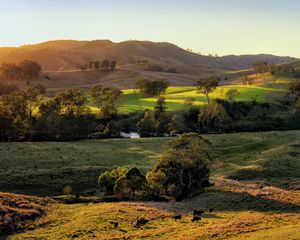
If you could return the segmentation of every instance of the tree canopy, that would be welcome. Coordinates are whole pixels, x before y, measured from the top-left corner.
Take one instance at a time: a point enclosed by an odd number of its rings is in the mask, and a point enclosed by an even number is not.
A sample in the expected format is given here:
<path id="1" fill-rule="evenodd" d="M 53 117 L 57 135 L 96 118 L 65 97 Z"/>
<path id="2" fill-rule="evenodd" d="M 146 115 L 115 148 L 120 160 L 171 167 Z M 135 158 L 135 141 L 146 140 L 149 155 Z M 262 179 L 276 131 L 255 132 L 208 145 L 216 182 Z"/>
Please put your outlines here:
<path id="1" fill-rule="evenodd" d="M 210 142 L 196 133 L 186 133 L 168 142 L 164 147 L 160 158 L 154 167 L 147 175 L 147 180 L 150 188 L 158 190 L 160 194 L 169 196 L 179 200 L 196 196 L 204 189 L 202 188 L 209 186 L 209 170 L 208 166 L 212 158 L 209 148 Z"/>

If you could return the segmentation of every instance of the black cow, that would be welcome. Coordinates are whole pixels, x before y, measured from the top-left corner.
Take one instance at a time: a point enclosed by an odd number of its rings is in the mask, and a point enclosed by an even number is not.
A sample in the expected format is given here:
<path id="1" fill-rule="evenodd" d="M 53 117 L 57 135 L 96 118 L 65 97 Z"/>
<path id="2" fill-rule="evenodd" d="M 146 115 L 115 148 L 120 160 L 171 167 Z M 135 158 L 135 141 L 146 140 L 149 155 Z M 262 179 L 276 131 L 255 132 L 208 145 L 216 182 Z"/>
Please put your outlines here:
<path id="1" fill-rule="evenodd" d="M 133 226 L 136 227 L 140 227 L 148 223 L 150 221 L 148 220 L 143 218 L 139 218 L 141 219 L 137 219 L 134 223 Z"/>
<path id="2" fill-rule="evenodd" d="M 194 210 L 193 212 L 194 216 L 200 215 L 204 213 L 204 211 L 202 210 Z"/>
<path id="3" fill-rule="evenodd" d="M 191 221 L 194 222 L 200 221 L 201 219 L 201 217 L 195 216 L 194 216 Z"/>
<path id="4" fill-rule="evenodd" d="M 171 217 L 175 220 L 179 220 L 183 217 L 180 215 L 175 215 Z"/>

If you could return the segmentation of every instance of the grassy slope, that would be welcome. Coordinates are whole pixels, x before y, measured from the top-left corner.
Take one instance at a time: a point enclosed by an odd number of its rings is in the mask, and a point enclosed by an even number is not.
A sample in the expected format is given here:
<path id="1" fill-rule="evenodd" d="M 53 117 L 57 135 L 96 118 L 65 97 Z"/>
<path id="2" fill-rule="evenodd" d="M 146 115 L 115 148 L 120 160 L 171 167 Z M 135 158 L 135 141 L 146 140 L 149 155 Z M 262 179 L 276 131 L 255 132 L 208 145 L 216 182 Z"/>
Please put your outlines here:
<path id="1" fill-rule="evenodd" d="M 257 101 L 262 102 L 266 102 L 268 94 L 272 92 L 277 94 L 283 92 L 284 90 L 279 89 L 272 87 L 254 86 L 230 85 L 228 86 L 222 86 L 217 88 L 210 96 L 211 99 L 219 98 L 224 99 L 227 91 L 232 88 L 236 89 L 240 92 L 240 96 L 236 99 L 239 101 L 250 101 L 256 97 Z M 184 108 L 185 104 L 184 103 L 186 99 L 191 98 L 195 99 L 194 105 L 202 105 L 208 102 L 205 95 L 198 93 L 195 87 L 189 86 L 183 86 L 179 87 L 169 87 L 165 95 L 168 110 L 176 110 Z M 140 111 L 146 109 L 153 109 L 154 106 L 158 98 L 144 98 L 140 92 L 132 89 L 127 90 L 123 90 L 124 95 L 121 103 L 120 112 L 129 112 Z M 95 111 L 98 109 L 93 106 L 92 100 L 88 94 L 89 106 Z"/>
<path id="2" fill-rule="evenodd" d="M 47 216 L 43 217 L 34 229 L 6 237 L 6 239 L 121 239 L 192 239 L 299 239 L 300 203 L 299 191 L 293 190 L 300 178 L 300 131 L 290 131 L 286 132 L 248 133 L 213 135 L 204 136 L 211 141 L 215 150 L 217 159 L 213 165 L 214 169 L 212 173 L 216 186 L 209 189 L 199 197 L 179 203 L 110 203 L 66 205 L 62 204 L 54 204 L 50 206 Z M 25 188 L 42 181 L 46 182 L 45 188 L 58 181 L 89 181 L 87 185 L 92 185 L 96 180 L 96 175 L 91 179 L 86 178 L 86 169 L 94 169 L 99 166 L 110 166 L 128 164 L 136 165 L 147 169 L 153 164 L 163 144 L 168 138 L 151 138 L 131 140 L 107 140 L 60 143 L 0 143 L 1 155 L 6 157 L 6 161 L 1 161 L 1 180 L 11 176 L 11 182 L 18 183 L 18 178 L 30 185 L 22 185 Z M 206 209 L 213 206 L 215 210 L 212 214 L 205 213 L 200 223 L 191 223 L 191 210 L 200 208 Z M 139 217 L 150 219 L 150 223 L 141 229 L 134 228 L 131 223 Z M 238 181 L 227 178 L 231 176 L 235 179 L 240 176 L 240 171 L 244 171 L 242 175 L 248 181 Z M 171 217 L 174 213 L 183 215 L 183 219 L 176 222 Z M 62 169 L 66 170 L 65 164 L 73 170 L 73 174 L 62 174 Z M 109 221 L 118 221 L 120 225 L 117 230 L 112 228 Z M 53 173 L 58 172 L 53 182 L 49 177 L 49 171 Z M 32 174 L 40 175 L 41 179 L 33 179 Z M 63 160 L 59 160 L 59 156 L 63 156 Z M 10 172 L 15 170 L 15 175 Z"/>
<path id="3" fill-rule="evenodd" d="M 30 187 L 32 183 L 40 194 L 47 193 L 60 194 L 64 184 L 83 184 L 83 188 L 88 186 L 94 187 L 99 173 L 105 169 L 122 165 L 134 165 L 144 169 L 149 169 L 158 157 L 162 146 L 169 138 L 150 138 L 146 139 L 131 139 L 89 140 L 74 142 L 59 143 L 55 142 L 42 142 L 0 143 L 1 163 L 0 161 L 1 190 L 9 191 L 13 190 L 30 193 Z M 204 136 L 212 142 L 216 155 L 216 160 L 213 175 L 219 177 L 223 176 L 239 178 L 242 170 L 244 179 L 257 178 L 262 172 L 268 177 L 300 177 L 300 163 L 298 159 L 300 152 L 299 146 L 300 142 L 300 131 L 288 131 L 286 132 L 248 133 L 209 135 Z M 281 140 L 284 139 L 284 146 Z"/>
<path id="4" fill-rule="evenodd" d="M 32 225 L 32 221 L 42 216 L 45 212 L 46 204 L 48 200 L 44 198 L 12 194 L 8 193 L 0 193 L 0 233 L 6 233 L 22 229 Z"/>

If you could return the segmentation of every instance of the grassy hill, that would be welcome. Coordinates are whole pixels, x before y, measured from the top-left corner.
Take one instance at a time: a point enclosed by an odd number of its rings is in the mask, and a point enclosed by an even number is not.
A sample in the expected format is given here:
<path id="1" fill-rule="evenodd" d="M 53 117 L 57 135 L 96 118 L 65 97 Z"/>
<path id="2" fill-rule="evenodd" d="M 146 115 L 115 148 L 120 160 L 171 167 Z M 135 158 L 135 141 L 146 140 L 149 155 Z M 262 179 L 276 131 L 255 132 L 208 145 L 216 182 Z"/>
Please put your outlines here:
<path id="1" fill-rule="evenodd" d="M 15 62 L 27 59 L 35 60 L 42 64 L 44 70 L 57 70 L 61 68 L 68 69 L 73 69 L 76 63 L 86 63 L 90 61 L 103 60 L 104 58 L 117 60 L 121 64 L 130 64 L 139 61 L 147 61 L 150 63 L 159 63 L 167 66 L 178 67 L 191 66 L 206 69 L 243 69 L 252 67 L 253 62 L 260 60 L 264 60 L 270 63 L 281 63 L 295 60 L 295 58 L 287 57 L 281 57 L 270 55 L 258 55 L 230 56 L 220 57 L 204 56 L 184 50 L 173 44 L 164 42 L 136 41 L 128 41 L 117 43 L 112 42 L 108 40 L 82 41 L 62 40 L 51 41 L 33 45 L 27 45 L 16 48 L 0 48 L 0 64 L 4 62 Z"/>
<path id="2" fill-rule="evenodd" d="M 212 147 L 215 151 L 215 160 L 212 166 L 212 180 L 216 185 L 206 191 L 198 197 L 178 203 L 146 202 L 93 203 L 70 204 L 52 203 L 46 208 L 47 214 L 33 225 L 29 226 L 26 231 L 3 237 L 3 239 L 144 239 L 271 239 L 279 240 L 284 239 L 299 239 L 300 205 L 299 187 L 300 169 L 299 161 L 300 151 L 300 131 L 288 131 L 284 132 L 248 133 L 209 135 L 203 135 L 212 142 Z M 62 194 L 62 187 L 66 184 L 88 188 L 96 187 L 97 176 L 105 169 L 118 165 L 135 165 L 142 169 L 146 170 L 150 168 L 158 157 L 162 144 L 166 142 L 169 138 L 150 138 L 146 139 L 131 139 L 91 140 L 75 142 L 57 143 L 53 142 L 37 143 L 0 143 L 1 156 L 4 160 L 0 162 L 1 180 L 0 190 L 32 193 L 33 188 L 43 194 Z M 206 211 L 199 222 L 191 222 L 193 209 L 202 209 Z M 141 228 L 135 228 L 132 224 L 136 219 L 142 217 L 147 218 L 150 222 Z M 176 221 L 171 218 L 175 214 L 182 214 L 182 220 Z M 120 225 L 116 229 L 111 225 L 109 221 L 118 221 Z M 206 212 L 209 207 L 214 207 L 213 213 Z"/>

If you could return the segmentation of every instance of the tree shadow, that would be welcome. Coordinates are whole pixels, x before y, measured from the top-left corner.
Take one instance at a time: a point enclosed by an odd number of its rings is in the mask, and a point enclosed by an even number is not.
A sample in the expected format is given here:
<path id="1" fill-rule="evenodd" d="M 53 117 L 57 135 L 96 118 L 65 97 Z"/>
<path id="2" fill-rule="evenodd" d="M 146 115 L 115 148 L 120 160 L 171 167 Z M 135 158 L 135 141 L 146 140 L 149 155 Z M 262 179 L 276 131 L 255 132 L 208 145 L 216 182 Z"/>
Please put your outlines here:
<path id="1" fill-rule="evenodd" d="M 205 211 L 205 213 L 201 215 L 205 218 L 220 218 L 215 212 L 227 212 L 250 211 L 269 213 L 291 213 L 300 212 L 300 205 L 295 203 L 282 202 L 282 201 L 273 199 L 269 199 L 263 196 L 258 195 L 256 196 L 251 195 L 245 192 L 234 192 L 223 189 L 218 188 L 214 188 L 207 191 L 192 199 L 185 200 L 180 202 L 168 203 L 162 203 L 148 202 L 143 204 L 154 207 L 166 210 L 175 214 L 192 214 L 194 209 L 200 209 Z M 213 212 L 209 213 L 209 208 L 215 208 Z"/>

